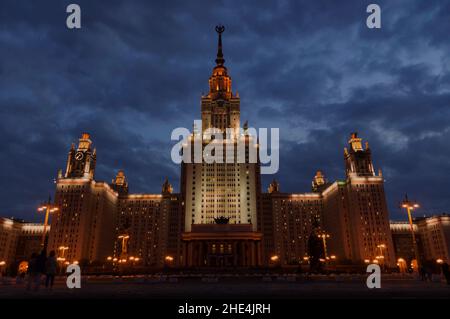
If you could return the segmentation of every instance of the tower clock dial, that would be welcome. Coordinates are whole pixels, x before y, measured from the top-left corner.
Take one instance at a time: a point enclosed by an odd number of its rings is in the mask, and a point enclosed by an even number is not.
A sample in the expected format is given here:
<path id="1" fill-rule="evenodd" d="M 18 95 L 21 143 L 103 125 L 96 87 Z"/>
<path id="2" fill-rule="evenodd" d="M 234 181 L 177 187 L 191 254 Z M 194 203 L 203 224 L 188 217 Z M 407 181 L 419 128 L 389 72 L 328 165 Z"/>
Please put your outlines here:
<path id="1" fill-rule="evenodd" d="M 83 159 L 84 155 L 82 152 L 77 152 L 75 155 L 75 159 L 79 161 Z"/>

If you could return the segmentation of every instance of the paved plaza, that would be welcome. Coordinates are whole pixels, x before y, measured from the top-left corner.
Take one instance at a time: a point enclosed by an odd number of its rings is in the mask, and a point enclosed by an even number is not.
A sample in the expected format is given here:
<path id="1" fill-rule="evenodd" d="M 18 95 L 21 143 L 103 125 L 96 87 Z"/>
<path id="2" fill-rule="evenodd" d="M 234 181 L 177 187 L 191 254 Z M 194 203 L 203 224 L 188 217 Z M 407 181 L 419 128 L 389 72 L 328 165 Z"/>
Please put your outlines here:
<path id="1" fill-rule="evenodd" d="M 0 299 L 15 298 L 118 298 L 122 299 L 133 298 L 143 298 L 147 299 L 170 298 L 184 299 L 207 298 L 218 299 L 222 298 L 247 299 L 255 298 L 264 299 L 294 299 L 319 298 L 450 298 L 450 286 L 438 279 L 432 282 L 424 282 L 410 277 L 382 276 L 381 289 L 367 289 L 364 276 L 342 276 L 338 277 L 326 276 L 268 276 L 264 277 L 238 276 L 229 275 L 220 277 L 208 276 L 187 277 L 177 276 L 167 276 L 95 277 L 83 278 L 81 289 L 68 289 L 62 277 L 57 279 L 53 291 L 47 291 L 43 285 L 39 291 L 26 291 L 25 283 L 17 282 L 12 279 L 0 282 Z"/>

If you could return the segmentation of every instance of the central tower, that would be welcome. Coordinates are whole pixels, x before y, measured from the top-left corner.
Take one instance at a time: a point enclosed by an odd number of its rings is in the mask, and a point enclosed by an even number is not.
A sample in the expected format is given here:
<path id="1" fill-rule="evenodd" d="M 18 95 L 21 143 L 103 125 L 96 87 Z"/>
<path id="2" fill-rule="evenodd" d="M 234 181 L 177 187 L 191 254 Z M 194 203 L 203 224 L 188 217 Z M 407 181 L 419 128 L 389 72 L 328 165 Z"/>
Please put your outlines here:
<path id="1" fill-rule="evenodd" d="M 252 229 L 256 231 L 257 223 L 257 197 L 260 190 L 259 164 L 257 155 L 258 147 L 252 136 L 240 128 L 240 97 L 232 91 L 232 81 L 225 66 L 222 43 L 222 33 L 226 29 L 222 26 L 215 26 L 218 34 L 218 49 L 212 74 L 209 79 L 209 93 L 201 97 L 201 133 L 196 126 L 189 140 L 192 152 L 194 142 L 201 143 L 203 154 L 214 153 L 204 149 L 213 145 L 220 146 L 222 150 L 222 155 L 215 154 L 217 159 L 213 162 L 203 159 L 199 162 L 182 164 L 182 190 L 184 194 L 186 207 L 185 224 L 186 231 L 190 231 L 193 224 L 215 224 L 220 218 L 227 219 L 230 224 L 244 224 L 251 225 Z M 223 133 L 222 138 L 217 140 L 216 132 Z M 239 154 L 238 149 L 242 150 Z"/>
<path id="2" fill-rule="evenodd" d="M 206 96 L 202 96 L 201 104 L 202 120 L 202 131 L 205 132 L 205 130 L 215 128 L 223 131 L 227 128 L 233 128 L 235 134 L 238 134 L 240 123 L 240 100 L 238 94 L 233 94 L 232 89 L 232 81 L 227 69 L 224 65 L 225 61 L 222 49 L 222 34 L 225 29 L 223 26 L 217 26 L 216 31 L 218 34 L 218 48 L 216 60 L 215 59 L 216 65 L 213 70 L 212 74 L 209 79 L 209 92 Z"/>

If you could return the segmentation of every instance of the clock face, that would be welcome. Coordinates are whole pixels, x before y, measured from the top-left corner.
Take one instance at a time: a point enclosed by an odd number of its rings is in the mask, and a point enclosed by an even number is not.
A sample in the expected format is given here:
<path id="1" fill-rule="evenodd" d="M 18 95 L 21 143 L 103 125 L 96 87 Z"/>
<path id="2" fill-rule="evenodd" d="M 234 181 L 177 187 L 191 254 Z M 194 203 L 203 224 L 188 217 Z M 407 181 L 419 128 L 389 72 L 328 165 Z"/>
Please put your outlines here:
<path id="1" fill-rule="evenodd" d="M 75 159 L 78 160 L 82 160 L 84 156 L 85 155 L 81 152 L 77 152 L 75 155 Z"/>

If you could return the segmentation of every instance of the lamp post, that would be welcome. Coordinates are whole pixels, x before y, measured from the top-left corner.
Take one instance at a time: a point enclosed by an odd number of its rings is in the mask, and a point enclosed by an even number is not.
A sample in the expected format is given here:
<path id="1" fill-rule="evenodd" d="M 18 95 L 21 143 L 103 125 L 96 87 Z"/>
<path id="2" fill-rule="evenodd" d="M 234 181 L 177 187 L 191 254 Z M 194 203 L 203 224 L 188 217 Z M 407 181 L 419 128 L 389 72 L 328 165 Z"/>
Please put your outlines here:
<path id="1" fill-rule="evenodd" d="M 379 244 L 378 243 L 377 248 L 379 248 L 380 252 L 380 254 L 377 259 L 382 262 L 382 264 L 383 269 L 385 265 L 384 260 L 385 259 L 384 250 L 386 247 L 386 245 L 384 244 Z"/>
<path id="2" fill-rule="evenodd" d="M 135 266 L 140 260 L 140 258 L 138 257 L 130 257 L 130 259 L 132 262 L 132 266 Z"/>
<path id="3" fill-rule="evenodd" d="M 171 266 L 174 259 L 173 257 L 168 255 L 168 256 L 165 257 L 165 264 L 168 268 L 169 267 Z"/>
<path id="4" fill-rule="evenodd" d="M 322 239 L 323 243 L 324 253 L 325 260 L 328 260 L 327 251 L 327 244 L 326 242 L 327 238 L 330 238 L 330 235 L 325 232 L 323 232 L 317 236 Z"/>
<path id="5" fill-rule="evenodd" d="M 59 257 L 62 258 L 66 257 L 63 255 L 65 255 L 65 251 L 69 249 L 69 247 L 67 246 L 60 246 L 58 249 L 61 253 Z"/>
<path id="6" fill-rule="evenodd" d="M 65 258 L 63 257 L 58 257 L 57 260 L 58 261 L 60 265 L 60 268 L 59 271 L 61 275 L 63 272 L 63 267 L 65 260 Z"/>
<path id="7" fill-rule="evenodd" d="M 41 246 L 44 247 L 45 243 L 45 239 L 47 230 L 49 217 L 50 213 L 53 213 L 59 210 L 59 208 L 55 205 L 51 204 L 51 197 L 49 196 L 48 202 L 42 205 L 38 208 L 38 211 L 41 212 L 45 211 L 44 227 L 43 232 Z"/>
<path id="8" fill-rule="evenodd" d="M 106 260 L 107 260 L 107 262 L 111 264 L 112 270 L 114 273 L 116 269 L 116 263 L 118 262 L 118 258 L 110 256 L 108 256 Z"/>
<path id="9" fill-rule="evenodd" d="M 60 264 L 60 272 L 62 273 L 63 266 L 66 260 L 65 256 L 64 258 L 65 252 L 65 251 L 69 249 L 69 247 L 67 246 L 62 246 L 58 247 L 58 249 L 60 252 L 58 257 L 57 260 Z"/>
<path id="10" fill-rule="evenodd" d="M 412 235 L 413 247 L 416 261 L 417 269 L 418 271 L 419 265 L 419 257 L 416 239 L 413 224 L 412 216 L 412 212 L 415 208 L 419 208 L 419 205 L 415 202 L 409 200 L 407 194 L 405 194 L 405 198 L 404 199 L 401 203 L 401 207 L 406 209 L 408 216 L 411 234 Z"/>
<path id="11" fill-rule="evenodd" d="M 309 262 L 310 257 L 306 254 L 305 255 L 303 258 L 303 262 L 306 264 L 310 263 Z"/>
<path id="12" fill-rule="evenodd" d="M 130 236 L 126 234 L 121 234 L 123 235 L 119 235 L 118 238 L 119 239 L 121 240 L 121 258 L 127 255 L 127 243 Z"/>

